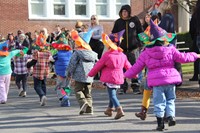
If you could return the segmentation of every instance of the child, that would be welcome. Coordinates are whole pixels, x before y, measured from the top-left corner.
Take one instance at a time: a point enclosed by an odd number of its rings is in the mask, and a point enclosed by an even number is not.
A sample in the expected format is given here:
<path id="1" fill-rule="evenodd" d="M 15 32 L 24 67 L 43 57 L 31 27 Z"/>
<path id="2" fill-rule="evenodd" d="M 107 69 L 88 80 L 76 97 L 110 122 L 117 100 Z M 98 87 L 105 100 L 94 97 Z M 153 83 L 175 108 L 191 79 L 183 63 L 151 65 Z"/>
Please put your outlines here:
<path id="1" fill-rule="evenodd" d="M 58 50 L 57 55 L 56 53 L 53 57 L 55 61 L 55 72 L 57 76 L 57 80 L 56 89 L 58 97 L 61 103 L 61 106 L 70 106 L 69 104 L 69 100 L 68 98 L 69 94 L 65 94 L 67 93 L 63 90 L 65 88 L 66 84 L 66 72 L 65 74 L 66 69 L 68 66 L 70 59 L 72 55 L 72 50 L 68 43 L 67 39 L 66 39 L 64 34 L 61 34 L 59 40 L 56 42 L 52 44 L 52 47 Z M 67 97 L 65 98 L 63 100 L 63 97 Z"/>
<path id="2" fill-rule="evenodd" d="M 9 90 L 11 74 L 12 73 L 11 66 L 11 58 L 15 56 L 16 54 L 20 53 L 22 56 L 23 52 L 19 50 L 14 50 L 10 52 L 8 52 L 8 46 L 7 42 L 3 42 L 5 43 L 0 43 L 0 102 L 1 104 L 5 104 L 7 102 L 7 98 Z"/>
<path id="3" fill-rule="evenodd" d="M 40 34 L 40 35 L 37 40 L 36 45 L 34 48 L 38 49 L 33 52 L 33 60 L 35 60 L 37 61 L 33 68 L 33 72 L 34 88 L 36 92 L 39 96 L 41 102 L 40 105 L 45 107 L 47 98 L 46 95 L 46 79 L 49 73 L 49 59 L 51 55 L 51 53 L 49 51 L 47 46 L 44 35 Z"/>
<path id="4" fill-rule="evenodd" d="M 91 89 L 91 85 L 93 81 L 93 78 L 87 76 L 89 72 L 93 67 L 96 61 L 98 60 L 97 55 L 96 53 L 91 50 L 91 48 L 88 43 L 89 43 L 91 37 L 93 32 L 92 30 L 84 34 L 82 38 L 79 36 L 77 31 L 73 30 L 71 33 L 72 38 L 75 42 L 77 48 L 75 50 L 70 60 L 70 62 L 67 68 L 67 76 L 68 78 L 72 77 L 75 81 L 75 85 L 74 89 L 75 89 L 76 98 L 80 106 L 80 110 L 79 113 L 80 115 L 87 114 L 93 114 L 93 110 Z"/>
<path id="5" fill-rule="evenodd" d="M 22 47 L 18 47 L 15 49 L 23 49 L 24 55 L 19 55 L 19 54 L 14 57 L 14 72 L 16 77 L 15 78 L 15 82 L 18 88 L 19 92 L 19 96 L 24 97 L 26 97 L 27 83 L 28 70 L 26 64 L 29 58 L 31 58 L 31 55 L 28 55 L 26 54 L 28 50 L 28 48 L 26 47 L 20 46 Z M 22 86 L 21 84 L 22 81 Z"/>
<path id="6" fill-rule="evenodd" d="M 107 87 L 109 98 L 109 104 L 107 110 L 103 113 L 108 116 L 112 116 L 113 111 L 116 109 L 117 111 L 117 115 L 116 113 L 115 119 L 119 119 L 125 115 L 118 99 L 116 95 L 116 92 L 119 87 L 120 89 L 120 85 L 123 84 L 124 80 L 123 72 L 123 68 L 128 69 L 132 66 L 131 65 L 128 60 L 125 54 L 123 54 L 122 49 L 118 47 L 117 46 L 117 41 L 115 41 L 115 43 L 112 42 L 107 35 L 103 33 L 102 36 L 102 40 L 104 44 L 107 48 L 108 50 L 101 58 L 96 64 L 93 69 L 89 72 L 88 76 L 95 76 L 100 70 L 101 72 L 101 74 L 100 81 L 104 82 Z M 113 41 L 118 39 L 114 37 Z"/>
<path id="7" fill-rule="evenodd" d="M 175 90 L 176 84 L 182 83 L 181 82 L 181 77 L 177 70 L 175 69 L 174 64 L 176 62 L 185 63 L 194 61 L 200 57 L 200 55 L 196 55 L 198 54 L 192 52 L 188 53 L 180 53 L 176 48 L 172 46 L 168 47 L 165 41 L 170 42 L 175 36 L 176 35 L 172 33 L 168 33 L 161 28 L 154 24 L 152 20 L 150 22 L 150 40 L 148 41 L 149 37 L 144 35 L 140 40 L 144 41 L 145 39 L 146 48 L 140 55 L 138 59 L 134 65 L 125 73 L 125 77 L 130 78 L 134 76 L 138 73 L 146 66 L 148 70 L 147 81 L 148 86 L 153 89 L 153 97 L 154 109 L 154 113 L 157 119 L 157 123 L 158 125 L 156 129 L 156 130 L 161 131 L 165 128 L 164 125 L 164 116 L 165 114 L 168 120 L 168 126 L 173 126 L 176 124 L 175 117 L 175 102 L 174 102 L 176 97 Z"/>

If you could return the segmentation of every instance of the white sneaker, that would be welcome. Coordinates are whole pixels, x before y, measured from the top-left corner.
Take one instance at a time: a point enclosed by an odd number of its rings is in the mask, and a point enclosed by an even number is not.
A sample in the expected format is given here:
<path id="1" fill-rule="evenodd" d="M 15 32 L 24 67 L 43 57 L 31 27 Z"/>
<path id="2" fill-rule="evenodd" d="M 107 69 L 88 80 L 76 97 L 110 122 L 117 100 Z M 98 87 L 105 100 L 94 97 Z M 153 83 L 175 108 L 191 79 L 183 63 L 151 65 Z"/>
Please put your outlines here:
<path id="1" fill-rule="evenodd" d="M 22 96 L 23 90 L 21 87 L 19 90 L 18 96 Z"/>
<path id="2" fill-rule="evenodd" d="M 79 113 L 79 115 L 83 115 L 86 111 L 87 107 L 89 106 L 88 103 L 85 102 L 81 107 Z"/>
<path id="3" fill-rule="evenodd" d="M 46 105 L 47 96 L 46 98 L 46 96 L 42 96 L 41 100 L 41 104 L 39 105 L 44 106 Z"/>

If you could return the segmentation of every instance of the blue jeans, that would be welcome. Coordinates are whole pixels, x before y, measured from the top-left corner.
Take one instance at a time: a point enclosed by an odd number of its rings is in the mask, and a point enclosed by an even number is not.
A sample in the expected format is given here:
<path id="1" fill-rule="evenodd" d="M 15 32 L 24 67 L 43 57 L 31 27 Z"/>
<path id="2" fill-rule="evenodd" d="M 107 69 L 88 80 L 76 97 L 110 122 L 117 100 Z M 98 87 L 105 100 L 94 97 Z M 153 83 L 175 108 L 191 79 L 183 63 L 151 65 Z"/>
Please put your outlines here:
<path id="1" fill-rule="evenodd" d="M 167 116 L 165 117 L 173 116 L 171 117 L 175 117 L 175 101 L 176 97 L 175 90 L 175 85 L 167 85 L 163 86 L 159 86 L 153 87 L 153 97 L 154 109 L 154 113 L 156 116 L 157 117 L 163 118 L 165 114 Z"/>
<path id="2" fill-rule="evenodd" d="M 120 106 L 120 104 L 116 94 L 117 89 L 115 88 L 111 88 L 107 87 L 109 98 L 109 107 L 112 108 L 113 108 L 113 106 L 116 108 Z"/>
<path id="3" fill-rule="evenodd" d="M 37 94 L 39 95 L 41 101 L 42 96 L 45 96 L 46 94 L 46 77 L 42 80 L 41 80 L 37 78 L 33 77 L 34 81 L 34 88 Z"/>

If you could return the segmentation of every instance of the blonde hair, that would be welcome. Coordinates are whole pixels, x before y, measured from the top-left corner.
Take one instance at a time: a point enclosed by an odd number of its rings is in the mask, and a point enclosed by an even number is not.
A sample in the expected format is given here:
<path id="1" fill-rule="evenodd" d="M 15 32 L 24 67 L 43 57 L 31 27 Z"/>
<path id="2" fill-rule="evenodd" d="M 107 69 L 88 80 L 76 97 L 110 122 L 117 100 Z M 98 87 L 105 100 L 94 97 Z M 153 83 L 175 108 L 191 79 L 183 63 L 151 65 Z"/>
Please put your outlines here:
<path id="1" fill-rule="evenodd" d="M 81 28 L 83 24 L 81 21 L 77 21 L 75 25 L 75 28 Z"/>
<path id="2" fill-rule="evenodd" d="M 96 25 L 99 25 L 99 20 L 97 15 L 92 15 L 91 18 L 95 18 L 96 19 L 95 23 L 96 21 Z"/>

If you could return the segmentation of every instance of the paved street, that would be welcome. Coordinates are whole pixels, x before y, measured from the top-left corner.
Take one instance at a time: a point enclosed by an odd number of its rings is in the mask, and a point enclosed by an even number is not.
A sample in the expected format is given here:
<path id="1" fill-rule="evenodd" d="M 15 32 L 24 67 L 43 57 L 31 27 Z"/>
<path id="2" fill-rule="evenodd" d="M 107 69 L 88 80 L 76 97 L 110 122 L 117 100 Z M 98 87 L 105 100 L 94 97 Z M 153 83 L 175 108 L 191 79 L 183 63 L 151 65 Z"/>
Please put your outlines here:
<path id="1" fill-rule="evenodd" d="M 48 96 L 47 106 L 41 107 L 39 103 L 39 99 L 31 85 L 26 93 L 28 94 L 26 98 L 18 97 L 18 92 L 15 85 L 12 83 L 7 104 L 3 105 L 0 105 L 0 133 L 44 133 L 42 132 L 51 133 L 117 133 L 147 133 L 156 132 L 152 130 L 157 127 L 156 120 L 153 114 L 153 107 L 151 102 L 151 104 L 148 117 L 144 122 L 135 117 L 134 113 L 140 110 L 142 95 L 133 95 L 130 91 L 128 94 L 119 96 L 120 102 L 124 109 L 125 113 L 125 117 L 115 121 L 113 117 L 108 117 L 104 116 L 103 111 L 106 109 L 108 100 L 107 99 L 107 94 L 106 90 L 102 89 L 93 89 L 94 111 L 94 115 L 91 116 L 87 115 L 78 116 L 79 107 L 74 95 L 71 96 L 71 107 L 60 107 L 57 99 L 56 94 L 53 88 L 49 86 L 48 91 L 47 98 Z M 174 127 L 168 127 L 167 123 L 165 124 L 166 130 L 163 132 L 170 133 L 200 133 L 200 102 L 198 99 L 194 99 L 178 98 L 176 101 L 176 115 L 177 125 Z M 198 87 L 197 83 L 192 82 L 194 88 Z M 183 88 L 185 87 L 183 83 Z"/>

